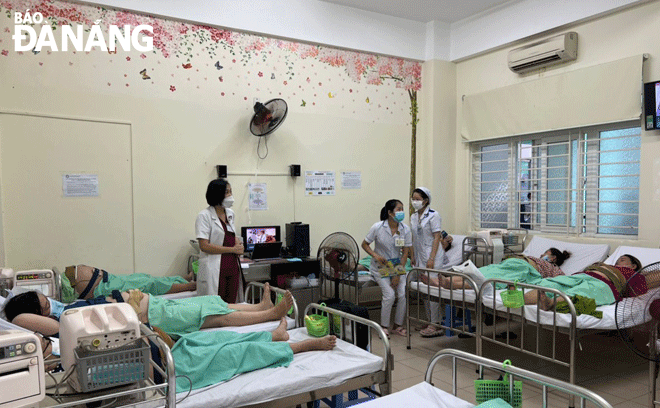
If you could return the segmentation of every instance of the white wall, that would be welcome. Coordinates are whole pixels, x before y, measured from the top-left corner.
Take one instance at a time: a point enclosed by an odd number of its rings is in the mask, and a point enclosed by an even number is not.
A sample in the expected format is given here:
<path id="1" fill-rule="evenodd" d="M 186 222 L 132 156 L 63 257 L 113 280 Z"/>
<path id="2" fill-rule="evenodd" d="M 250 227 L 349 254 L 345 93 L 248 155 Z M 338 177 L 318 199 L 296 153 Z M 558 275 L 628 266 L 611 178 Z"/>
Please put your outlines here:
<path id="1" fill-rule="evenodd" d="M 360 243 L 370 226 L 378 220 L 380 209 L 389 198 L 398 198 L 407 203 L 410 160 L 410 99 L 407 91 L 389 78 L 376 85 L 359 76 L 348 64 L 337 64 L 335 58 L 346 61 L 367 56 L 335 50 L 315 56 L 292 51 L 297 45 L 237 34 L 234 45 L 212 51 L 197 43 L 187 56 L 165 58 L 160 52 L 118 51 L 116 55 L 101 51 L 71 52 L 9 53 L 0 57 L 0 112 L 14 111 L 101 119 L 131 124 L 131 145 L 135 271 L 162 275 L 181 274 L 191 251 L 188 240 L 194 237 L 195 216 L 206 206 L 204 195 L 208 182 L 215 177 L 215 164 L 227 164 L 236 201 L 237 226 L 272 224 L 281 225 L 296 220 L 310 224 L 312 253 L 323 238 L 334 231 L 346 231 Z M 260 161 L 256 153 L 258 138 L 248 132 L 254 96 L 264 100 L 280 96 L 290 104 L 287 120 L 268 140 L 269 155 Z M 304 176 L 295 180 L 287 176 L 231 176 L 231 172 L 287 172 L 289 164 L 300 164 L 303 170 L 335 170 L 338 179 L 335 197 L 310 197 L 304 195 Z M 246 213 L 246 182 L 267 182 L 269 211 Z M 344 191 L 340 186 L 340 171 L 362 171 L 362 189 Z M 10 44 L 13 21 L 0 12 L 0 44 Z M 24 254 L 38 260 L 38 248 L 24 247 Z M 116 273 L 119 264 L 97 266 Z M 39 143 L 24 144 L 25 150 L 40 149 Z M 0 142 L 20 135 L 0 133 Z M 101 242 L 109 237 L 100 229 L 96 238 Z M 17 217 L 3 207 L 3 219 Z M 7 267 L 25 267 L 11 263 L 17 259 L 6 258 Z M 0 191 L 3 204 L 12 198 Z M 265 47 L 260 51 L 245 51 L 252 46 Z M 4 232 L 2 245 L 13 239 Z M 87 155 L 85 149 L 74 150 L 74 154 Z M 397 59 L 380 58 L 397 66 Z M 80 172 L 94 172 L 85 164 Z M 44 261 L 42 267 L 50 267 L 53 261 Z M 214 62 L 220 62 L 224 68 L 217 69 Z M 143 80 L 143 68 L 150 78 Z M 405 81 L 411 74 L 401 72 Z M 192 67 L 184 67 L 188 57 Z"/>
<path id="2" fill-rule="evenodd" d="M 218 26 L 243 31 L 375 53 L 419 60 L 433 60 L 458 61 L 540 33 L 649 0 L 594 0 L 569 2 L 560 0 L 527 0 L 506 2 L 501 6 L 461 21 L 452 23 L 438 21 L 426 23 L 402 19 L 317 0 L 228 0 L 212 3 L 196 0 L 189 1 L 133 0 L 129 4 L 122 0 L 86 1 L 86 3 L 105 5 Z"/>
<path id="3" fill-rule="evenodd" d="M 540 75 L 555 75 L 568 70 L 572 70 L 644 53 L 650 53 L 651 57 L 645 64 L 644 81 L 660 80 L 660 65 L 657 52 L 658 27 L 660 27 L 660 2 L 652 2 L 586 23 L 570 27 L 570 30 L 578 32 L 579 38 L 578 60 L 564 67 L 549 70 L 545 73 L 524 76 L 520 76 L 508 70 L 506 60 L 508 48 L 499 50 L 458 63 L 456 67 L 457 79 L 456 103 L 457 109 L 456 123 L 461 123 L 461 96 L 473 94 L 525 81 L 533 80 Z M 660 245 L 660 219 L 657 215 L 660 207 L 660 133 L 656 131 L 647 132 L 643 130 L 641 155 L 639 238 L 626 244 L 654 247 Z M 469 198 L 469 153 L 467 144 L 462 143 L 459 129 L 455 133 L 456 147 L 456 168 L 455 183 L 457 192 L 454 203 L 456 209 L 457 225 L 467 230 L 470 226 L 468 202 Z M 620 240 L 593 240 L 610 244 L 613 249 L 625 242 Z"/>

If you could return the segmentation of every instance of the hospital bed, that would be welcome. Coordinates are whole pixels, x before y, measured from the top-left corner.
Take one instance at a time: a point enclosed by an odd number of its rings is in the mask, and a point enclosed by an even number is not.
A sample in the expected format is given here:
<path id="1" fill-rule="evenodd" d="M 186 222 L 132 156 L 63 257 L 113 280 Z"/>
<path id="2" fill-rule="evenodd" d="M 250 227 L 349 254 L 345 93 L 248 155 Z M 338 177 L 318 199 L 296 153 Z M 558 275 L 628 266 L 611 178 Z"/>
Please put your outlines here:
<path id="1" fill-rule="evenodd" d="M 480 326 L 477 349 L 483 351 L 486 344 L 502 346 L 568 368 L 568 381 L 574 385 L 577 360 L 576 355 L 578 350 L 580 337 L 596 333 L 617 330 L 616 313 L 616 304 L 600 306 L 596 309 L 604 314 L 600 320 L 594 316 L 582 314 L 578 316 L 570 297 L 557 290 L 534 285 L 518 283 L 518 288 L 526 291 L 535 289 L 554 294 L 558 300 L 567 302 L 570 313 L 558 313 L 554 310 L 543 311 L 536 305 L 526 305 L 521 308 L 512 309 L 503 305 L 499 290 L 494 290 L 494 285 L 501 283 L 509 285 L 514 282 L 494 279 L 484 282 L 479 293 L 479 300 L 483 307 L 483 313 L 478 322 Z M 636 256 L 644 266 L 660 260 L 660 249 L 620 246 L 604 262 L 613 265 L 621 255 L 628 254 Z M 498 339 L 494 332 L 488 335 L 483 334 L 486 315 L 497 316 L 505 321 L 507 335 Z M 520 323 L 520 336 L 513 340 L 508 334 L 513 322 Z M 557 346 L 559 337 L 565 334 L 568 338 L 568 347 Z M 660 288 L 655 288 L 640 297 L 653 297 Z M 587 263 L 589 259 L 579 256 L 580 262 Z M 651 318 L 645 314 L 646 321 Z M 641 321 L 637 318 L 629 321 Z"/>
<path id="2" fill-rule="evenodd" d="M 380 288 L 373 279 L 369 271 L 365 270 L 357 273 L 350 273 L 342 278 L 337 288 L 339 294 L 339 298 L 353 303 L 357 305 L 375 305 L 380 306 L 381 298 L 381 292 Z M 452 234 L 453 239 L 452 248 L 446 252 L 448 257 L 448 266 L 459 265 L 463 260 L 463 249 L 461 244 L 466 236 Z M 335 297 L 335 285 L 332 279 L 321 279 L 321 291 L 322 297 Z M 325 276 L 332 276 L 335 272 L 328 268 L 325 272 Z"/>
<path id="3" fill-rule="evenodd" d="M 164 366 L 165 376 L 168 380 L 163 403 L 156 399 L 157 403 L 148 407 L 175 406 L 200 408 L 257 406 L 286 407 L 340 394 L 344 392 L 378 385 L 380 395 L 386 395 L 390 392 L 393 360 L 388 339 L 378 324 L 371 321 L 311 303 L 305 313 L 328 313 L 340 320 L 337 345 L 333 351 L 318 351 L 296 354 L 289 367 L 267 368 L 239 375 L 228 381 L 193 391 L 188 396 L 186 392 L 174 395 L 175 383 L 172 373 L 171 355 L 167 356 Z M 364 324 L 368 329 L 368 350 L 378 351 L 380 355 L 362 349 L 356 346 L 357 336 L 352 336 L 356 331 L 356 324 Z M 310 338 L 304 328 L 289 330 L 290 342 L 303 340 Z M 128 390 L 120 396 L 156 391 L 155 387 L 148 386 L 135 390 Z M 3 320 L 0 324 L 13 328 L 20 328 Z M 107 400 L 107 396 L 93 396 L 93 400 Z M 258 330 L 254 326 L 250 326 L 248 331 Z M 128 404 L 138 406 L 133 401 Z"/>
<path id="4" fill-rule="evenodd" d="M 491 370 L 502 374 L 507 373 L 513 386 L 513 380 L 522 382 L 524 394 L 524 387 L 531 387 L 540 388 L 542 395 L 542 408 L 549 407 L 549 396 L 551 391 L 553 396 L 580 400 L 580 407 L 585 407 L 588 402 L 590 407 L 613 408 L 608 402 L 598 395 L 584 388 L 513 366 L 504 367 L 502 363 L 454 349 L 444 349 L 435 354 L 429 362 L 425 376 L 425 381 L 413 386 L 381 398 L 364 403 L 359 406 L 366 408 L 378 407 L 383 408 L 396 408 L 404 406 L 438 408 L 472 408 L 475 404 L 457 397 L 459 386 L 458 381 L 458 372 L 459 366 L 465 368 L 465 363 L 469 364 L 471 371 L 474 364 L 480 372 L 490 374 Z M 434 386 L 433 375 L 435 367 L 442 362 L 448 362 L 451 366 L 452 374 L 451 390 L 448 392 Z M 465 387 L 471 385 L 466 382 L 459 387 Z M 437 372 L 446 368 L 442 367 Z"/>

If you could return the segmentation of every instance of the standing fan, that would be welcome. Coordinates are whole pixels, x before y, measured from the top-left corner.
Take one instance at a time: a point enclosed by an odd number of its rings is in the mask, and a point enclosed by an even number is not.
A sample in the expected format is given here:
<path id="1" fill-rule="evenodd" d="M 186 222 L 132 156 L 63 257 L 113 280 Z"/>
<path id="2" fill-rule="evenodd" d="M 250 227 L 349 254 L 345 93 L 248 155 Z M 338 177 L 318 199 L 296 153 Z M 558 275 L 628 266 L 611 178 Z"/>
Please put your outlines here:
<path id="1" fill-rule="evenodd" d="M 286 102 L 282 99 L 277 98 L 268 101 L 264 104 L 257 102 L 254 106 L 254 111 L 255 113 L 250 122 L 250 130 L 252 134 L 259 137 L 268 135 L 277 129 L 282 124 L 288 113 L 288 107 Z"/>
<path id="2" fill-rule="evenodd" d="M 643 268 L 628 280 L 629 283 L 639 275 L 645 277 L 648 289 L 647 293 L 633 297 L 626 297 L 616 304 L 615 315 L 617 329 L 622 339 L 634 353 L 646 359 L 660 362 L 659 357 L 655 351 L 659 346 L 649 341 L 650 337 L 657 338 L 657 329 L 660 322 L 660 262 L 656 262 Z M 625 291 L 632 290 L 627 283 Z"/>
<path id="3" fill-rule="evenodd" d="M 334 298 L 339 298 L 339 285 L 341 281 L 346 281 L 357 275 L 357 269 L 359 258 L 359 248 L 357 243 L 349 234 L 342 232 L 335 232 L 326 237 L 320 245 L 317 254 L 317 258 L 320 262 L 321 269 L 320 278 L 320 283 L 322 290 L 326 288 L 324 282 L 326 279 L 334 282 Z"/>

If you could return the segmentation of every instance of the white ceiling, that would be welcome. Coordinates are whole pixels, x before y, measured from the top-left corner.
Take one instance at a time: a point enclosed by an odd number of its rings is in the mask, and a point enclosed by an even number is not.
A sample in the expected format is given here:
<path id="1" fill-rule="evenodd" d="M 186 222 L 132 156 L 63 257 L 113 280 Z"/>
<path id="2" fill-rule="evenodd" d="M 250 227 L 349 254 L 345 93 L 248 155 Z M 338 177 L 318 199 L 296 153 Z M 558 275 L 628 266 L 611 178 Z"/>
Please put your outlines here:
<path id="1" fill-rule="evenodd" d="M 453 23 L 498 7 L 504 4 L 514 3 L 521 0 L 370 0 L 320 0 L 327 2 L 390 16 L 426 23 L 433 21 L 439 21 L 447 23 Z"/>

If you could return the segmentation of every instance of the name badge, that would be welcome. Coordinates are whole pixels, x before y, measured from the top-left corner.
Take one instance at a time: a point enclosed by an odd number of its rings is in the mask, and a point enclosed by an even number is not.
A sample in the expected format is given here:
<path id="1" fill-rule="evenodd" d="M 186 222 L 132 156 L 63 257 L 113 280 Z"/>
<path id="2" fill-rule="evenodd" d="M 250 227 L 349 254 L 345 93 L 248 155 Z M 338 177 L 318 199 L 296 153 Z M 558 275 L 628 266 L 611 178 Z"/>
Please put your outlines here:
<path id="1" fill-rule="evenodd" d="M 405 245 L 405 239 L 401 238 L 396 238 L 395 241 L 395 246 L 398 247 L 404 247 Z"/>

